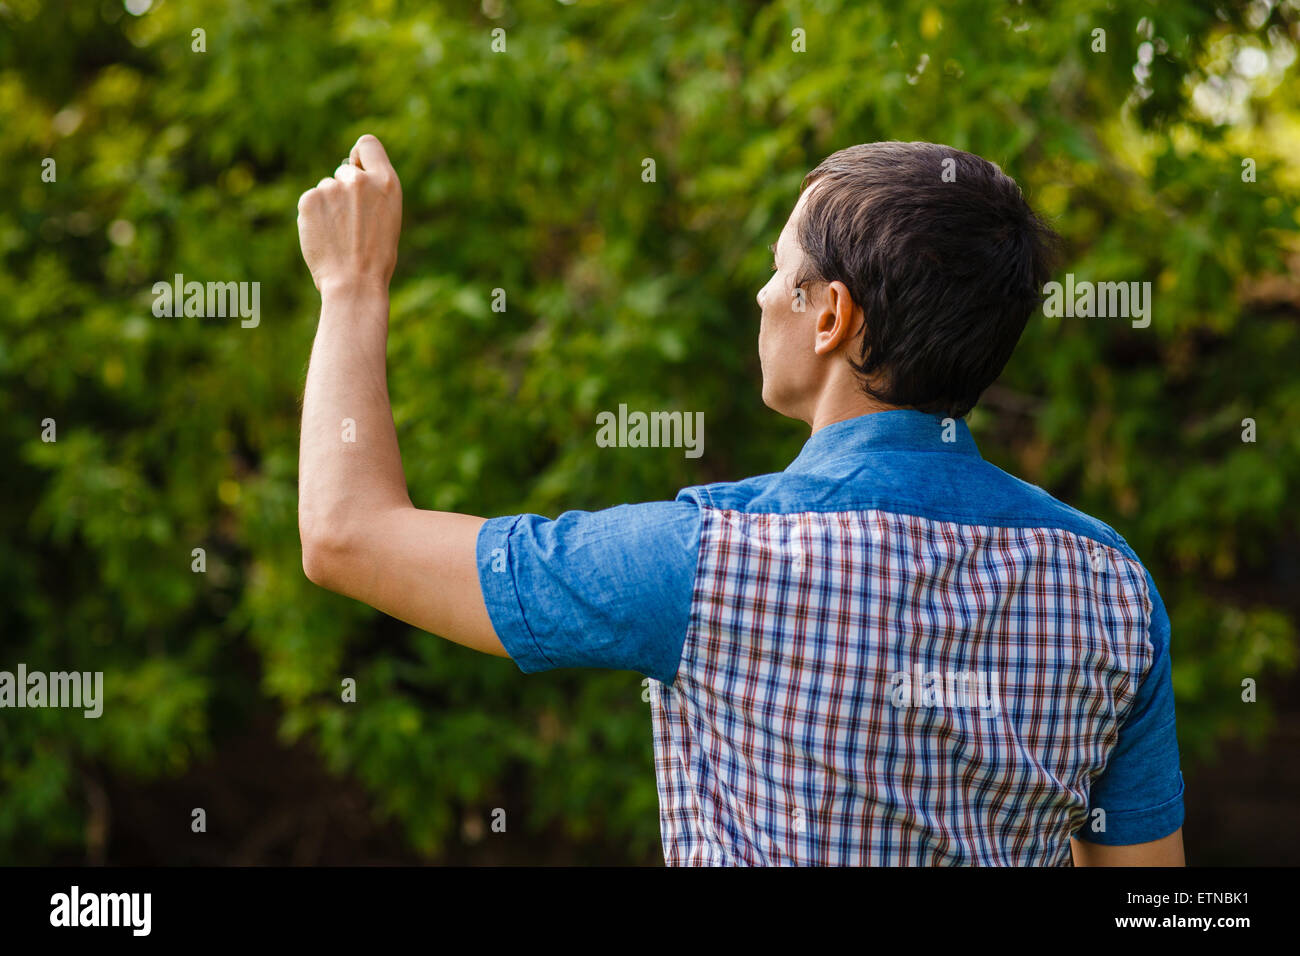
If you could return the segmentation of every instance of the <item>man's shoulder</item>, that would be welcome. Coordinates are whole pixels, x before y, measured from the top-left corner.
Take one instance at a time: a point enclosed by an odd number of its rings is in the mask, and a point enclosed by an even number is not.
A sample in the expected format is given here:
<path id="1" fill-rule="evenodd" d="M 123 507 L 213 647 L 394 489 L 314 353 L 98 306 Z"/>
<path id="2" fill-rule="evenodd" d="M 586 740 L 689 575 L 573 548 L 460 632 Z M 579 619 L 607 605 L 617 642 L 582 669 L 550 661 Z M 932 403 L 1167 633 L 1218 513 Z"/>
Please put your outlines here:
<path id="1" fill-rule="evenodd" d="M 1025 515 L 1030 521 L 1043 522 L 1042 527 L 1060 528 L 1117 548 L 1136 558 L 1125 539 L 1109 524 L 1062 501 L 1040 486 L 1033 484 L 987 463 L 987 467 L 997 472 L 1010 497 L 1018 504 L 1022 501 Z"/>

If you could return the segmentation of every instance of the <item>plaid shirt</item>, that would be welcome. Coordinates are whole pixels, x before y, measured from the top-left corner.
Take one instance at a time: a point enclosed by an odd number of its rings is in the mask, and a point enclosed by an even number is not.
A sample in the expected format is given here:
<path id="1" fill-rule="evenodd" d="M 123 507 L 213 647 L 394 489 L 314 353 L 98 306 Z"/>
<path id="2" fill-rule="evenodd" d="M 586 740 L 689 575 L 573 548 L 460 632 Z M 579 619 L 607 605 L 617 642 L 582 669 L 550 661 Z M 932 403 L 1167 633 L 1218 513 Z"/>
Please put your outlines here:
<path id="1" fill-rule="evenodd" d="M 480 577 L 494 623 L 509 653 L 526 673 L 561 666 L 628 667 L 648 675 L 664 857 L 669 865 L 808 864 L 929 865 L 1070 865 L 1070 836 L 1111 844 L 1148 842 L 1181 827 L 1183 808 L 1169 671 L 1169 621 L 1152 579 L 1115 531 L 983 461 L 964 422 L 890 410 L 819 429 L 784 473 L 684 490 L 675 501 L 565 514 L 554 522 L 531 514 L 491 520 L 479 535 Z"/>

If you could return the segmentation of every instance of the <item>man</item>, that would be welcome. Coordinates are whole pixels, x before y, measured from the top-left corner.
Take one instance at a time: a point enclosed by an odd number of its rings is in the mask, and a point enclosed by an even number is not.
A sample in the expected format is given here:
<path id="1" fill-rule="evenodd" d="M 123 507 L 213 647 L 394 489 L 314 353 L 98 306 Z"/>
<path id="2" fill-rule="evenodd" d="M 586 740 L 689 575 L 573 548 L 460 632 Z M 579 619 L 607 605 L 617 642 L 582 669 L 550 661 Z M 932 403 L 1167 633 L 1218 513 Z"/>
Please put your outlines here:
<path id="1" fill-rule="evenodd" d="M 300 469 L 300 526 L 305 572 L 312 581 L 481 652 L 510 656 L 525 673 L 569 665 L 633 669 L 651 678 L 656 768 L 665 859 L 671 864 L 1182 865 L 1182 792 L 1170 682 L 1169 619 L 1150 575 L 1116 531 L 984 462 L 963 419 L 1003 367 L 1041 298 L 1052 237 L 1002 170 L 969 153 L 927 143 L 875 143 L 837 152 L 811 172 L 774 249 L 773 277 L 758 294 L 764 402 L 774 410 L 809 423 L 813 434 L 783 472 L 683 490 L 674 501 L 621 506 L 601 512 L 483 518 L 415 509 L 408 497 L 386 387 L 387 296 L 400 232 L 401 194 L 397 177 L 379 140 L 363 135 L 345 164 L 299 199 L 299 239 L 323 304 L 305 391 Z M 354 420 L 356 441 L 340 441 L 342 420 Z"/>

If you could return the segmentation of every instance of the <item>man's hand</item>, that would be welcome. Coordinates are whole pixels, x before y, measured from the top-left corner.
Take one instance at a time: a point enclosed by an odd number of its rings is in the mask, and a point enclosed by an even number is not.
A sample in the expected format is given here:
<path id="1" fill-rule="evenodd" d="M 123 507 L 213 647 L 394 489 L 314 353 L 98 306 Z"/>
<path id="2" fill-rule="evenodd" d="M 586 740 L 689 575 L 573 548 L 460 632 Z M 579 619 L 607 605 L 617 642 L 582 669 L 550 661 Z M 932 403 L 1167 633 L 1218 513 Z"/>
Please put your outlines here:
<path id="1" fill-rule="evenodd" d="M 298 227 L 302 253 L 318 290 L 378 282 L 386 290 L 395 266 L 401 221 L 401 190 L 399 180 L 379 139 L 365 133 L 351 150 L 348 163 L 338 166 L 332 178 L 325 178 L 301 196 L 298 203 Z"/>

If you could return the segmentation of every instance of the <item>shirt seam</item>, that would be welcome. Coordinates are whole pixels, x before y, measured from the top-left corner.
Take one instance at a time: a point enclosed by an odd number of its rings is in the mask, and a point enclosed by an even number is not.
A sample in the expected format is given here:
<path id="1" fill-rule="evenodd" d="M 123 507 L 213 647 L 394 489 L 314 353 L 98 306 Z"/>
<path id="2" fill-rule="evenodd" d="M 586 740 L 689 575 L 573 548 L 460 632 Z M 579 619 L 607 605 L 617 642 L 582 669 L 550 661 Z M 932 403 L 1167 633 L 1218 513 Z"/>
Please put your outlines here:
<path id="1" fill-rule="evenodd" d="M 988 463 L 979 452 L 977 447 L 941 449 L 931 448 L 917 448 L 892 445 L 888 446 L 867 447 L 845 454 L 824 458 L 818 457 L 803 463 L 809 468 L 793 468 L 798 463 L 797 459 L 779 473 L 810 474 L 817 474 L 816 470 L 838 462 L 859 460 L 864 457 L 881 453 L 892 453 L 936 455 L 957 455 Z"/>
<path id="2" fill-rule="evenodd" d="M 513 566 L 513 559 L 508 564 L 510 579 L 510 589 L 519 620 L 537 655 L 553 670 L 556 666 L 542 648 L 528 621 L 520 598 L 518 585 Z M 511 554 L 510 539 L 515 532 L 523 515 L 517 515 L 514 522 L 506 529 L 504 536 L 507 546 L 507 554 Z"/>
<path id="3" fill-rule="evenodd" d="M 790 516 L 805 514 L 820 514 L 833 515 L 875 510 L 927 520 L 950 521 L 957 523 L 999 529 L 1026 530 L 1034 529 L 1058 531 L 1076 536 L 1082 540 L 1112 548 L 1144 571 L 1146 567 L 1129 550 L 1119 535 L 1115 533 L 1116 541 L 1110 541 L 1063 527 L 1056 523 L 1035 523 L 1013 524 L 988 520 L 972 513 L 960 512 L 931 512 L 891 502 L 866 507 L 808 508 L 785 509 L 768 511 L 715 505 L 709 495 L 709 501 L 704 507 L 721 512 L 753 516 L 761 515 Z M 1144 585 L 1147 605 L 1152 605 L 1149 596 L 1149 589 Z M 1153 611 L 1148 610 L 1146 615 L 1149 621 Z"/>

